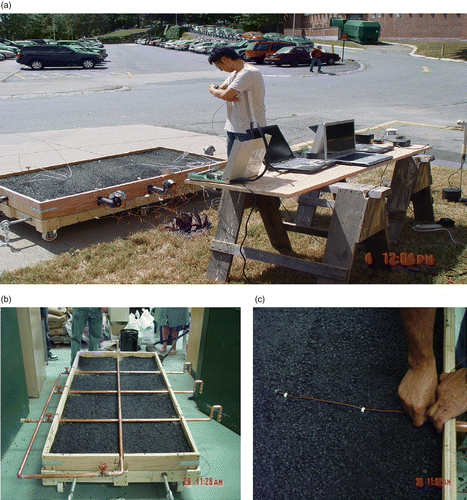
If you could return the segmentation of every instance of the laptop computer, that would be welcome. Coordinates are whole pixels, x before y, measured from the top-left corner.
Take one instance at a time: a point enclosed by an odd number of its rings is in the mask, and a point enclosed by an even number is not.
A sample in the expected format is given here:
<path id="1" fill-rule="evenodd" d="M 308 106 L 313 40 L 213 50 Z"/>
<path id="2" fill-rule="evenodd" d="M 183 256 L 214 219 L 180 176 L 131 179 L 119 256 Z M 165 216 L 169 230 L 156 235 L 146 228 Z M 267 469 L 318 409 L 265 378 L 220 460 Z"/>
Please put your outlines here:
<path id="1" fill-rule="evenodd" d="M 315 158 L 308 158 L 296 156 L 285 139 L 281 131 L 277 125 L 270 126 L 266 126 L 261 129 L 263 133 L 271 136 L 267 150 L 267 155 L 270 166 L 276 170 L 301 173 L 314 173 L 337 163 L 331 159 Z M 257 138 L 262 136 L 260 130 L 257 128 L 253 130 L 253 137 Z"/>
<path id="2" fill-rule="evenodd" d="M 263 163 L 264 157 L 266 153 L 266 149 L 263 138 L 244 141 L 234 141 L 227 163 L 223 171 L 215 171 L 211 169 L 201 172 L 189 174 L 189 179 L 223 183 L 246 182 L 257 177 L 265 167 Z"/>
<path id="3" fill-rule="evenodd" d="M 327 123 L 320 126 L 317 134 L 322 142 L 319 146 L 323 153 L 325 159 L 332 159 L 339 163 L 344 164 L 360 166 L 370 166 L 394 159 L 391 155 L 380 154 L 361 151 L 357 151 L 356 147 L 355 130 L 355 124 L 354 120 L 347 120 L 343 121 Z"/>

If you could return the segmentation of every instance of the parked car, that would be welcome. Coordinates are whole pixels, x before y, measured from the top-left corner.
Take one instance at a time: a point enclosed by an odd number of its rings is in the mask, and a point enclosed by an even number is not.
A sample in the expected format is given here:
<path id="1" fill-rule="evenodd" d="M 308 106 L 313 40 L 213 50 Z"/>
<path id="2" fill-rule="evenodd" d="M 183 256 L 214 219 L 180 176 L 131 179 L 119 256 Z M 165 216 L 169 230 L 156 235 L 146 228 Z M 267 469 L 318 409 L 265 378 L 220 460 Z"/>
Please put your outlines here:
<path id="1" fill-rule="evenodd" d="M 313 48 L 314 46 L 314 42 L 309 39 L 303 36 L 294 36 L 296 37 L 290 36 L 285 36 L 283 40 L 294 44 L 300 46 L 304 46 L 309 48 Z"/>
<path id="2" fill-rule="evenodd" d="M 190 40 L 183 40 L 176 44 L 175 49 L 178 50 L 184 51 L 188 50 L 189 45 L 193 42 Z"/>
<path id="3" fill-rule="evenodd" d="M 95 46 L 94 47 L 82 42 L 77 41 L 73 40 L 60 40 L 55 43 L 58 45 L 66 46 L 71 47 L 76 47 L 90 51 L 95 52 L 99 54 L 104 58 L 106 58 L 108 54 L 107 55 L 106 49 Z"/>
<path id="4" fill-rule="evenodd" d="M 284 35 L 278 34 L 280 33 L 271 32 L 270 33 L 266 33 L 262 35 L 262 40 L 279 41 L 286 41 L 288 40 L 284 40 Z"/>
<path id="5" fill-rule="evenodd" d="M 245 39 L 254 40 L 260 40 L 262 37 L 262 33 L 259 31 L 248 31 L 250 32 L 245 32 L 241 34 L 241 37 Z"/>
<path id="6" fill-rule="evenodd" d="M 16 44 L 16 43 L 4 38 L 0 38 L 0 44 L 6 46 L 10 49 L 17 49 L 19 52 L 19 50 L 21 47 L 20 45 Z"/>
<path id="7" fill-rule="evenodd" d="M 14 58 L 18 52 L 18 49 L 14 47 L 11 47 L 6 45 L 0 44 L 0 53 L 1 53 L 7 58 Z"/>
<path id="8" fill-rule="evenodd" d="M 17 63 L 26 65 L 35 70 L 39 70 L 45 67 L 70 66 L 81 66 L 86 69 L 92 69 L 95 65 L 103 62 L 104 58 L 98 54 L 85 49 L 56 45 L 38 45 L 34 46 L 23 47 L 17 55 L 16 58 Z"/>
<path id="9" fill-rule="evenodd" d="M 214 45 L 215 44 L 210 42 L 208 43 L 204 43 L 200 45 L 199 45 L 195 48 L 195 52 L 197 53 L 201 53 L 206 54 L 209 52 L 210 52 Z"/>
<path id="10" fill-rule="evenodd" d="M 259 42 L 253 42 L 248 45 L 245 51 L 245 60 L 251 62 L 255 62 L 258 64 L 262 64 L 266 57 L 276 52 L 280 49 L 284 47 L 293 46 L 294 44 L 286 42 L 266 41 L 261 41 Z"/>
<path id="11" fill-rule="evenodd" d="M 311 62 L 311 57 L 309 47 L 289 46 L 281 49 L 265 58 L 265 62 L 279 66 L 285 65 L 296 66 L 300 64 L 305 64 L 309 65 Z M 336 61 L 340 60 L 339 54 L 323 52 L 322 62 L 332 66 Z"/>
<path id="12" fill-rule="evenodd" d="M 248 40 L 243 40 L 245 41 L 241 41 L 227 45 L 234 50 L 243 58 L 245 54 L 246 48 L 250 43 Z"/>

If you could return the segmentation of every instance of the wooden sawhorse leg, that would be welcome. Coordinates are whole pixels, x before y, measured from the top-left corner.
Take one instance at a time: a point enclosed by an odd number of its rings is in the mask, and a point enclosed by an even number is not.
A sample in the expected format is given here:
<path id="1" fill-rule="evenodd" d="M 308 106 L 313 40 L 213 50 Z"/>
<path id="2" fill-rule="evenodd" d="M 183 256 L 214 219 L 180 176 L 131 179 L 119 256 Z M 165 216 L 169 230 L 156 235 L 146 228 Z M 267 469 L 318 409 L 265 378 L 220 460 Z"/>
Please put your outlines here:
<path id="1" fill-rule="evenodd" d="M 389 238 L 391 242 L 397 242 L 405 220 L 407 211 L 410 201 L 412 201 L 414 206 L 415 218 L 419 220 L 434 221 L 433 205 L 430 188 L 432 182 L 430 161 L 434 158 L 430 156 L 422 155 L 403 159 L 396 162 L 391 184 L 391 189 L 392 193 L 388 198 L 389 230 Z"/>
<path id="2" fill-rule="evenodd" d="M 357 243 L 365 242 L 365 248 L 372 253 L 375 265 L 383 265 L 384 259 L 383 253 L 389 251 L 389 244 L 387 235 L 388 219 L 386 205 L 386 198 L 390 192 L 390 188 L 384 187 L 361 186 L 342 183 L 338 183 L 338 187 L 334 209 L 331 219 L 323 263 L 348 269 L 347 282 L 355 256 Z M 320 278 L 317 283 L 336 283 L 336 281 L 326 278 Z"/>
<path id="3" fill-rule="evenodd" d="M 223 242 L 236 243 L 238 236 L 245 206 L 247 194 L 245 193 L 227 190 L 223 190 L 219 208 L 219 220 L 215 240 Z M 210 261 L 207 272 L 207 279 L 213 281 L 226 282 L 230 271 L 233 255 L 213 250 L 212 251 Z"/>
<path id="4" fill-rule="evenodd" d="M 233 257 L 236 253 L 232 246 L 230 251 L 228 246 L 222 243 L 235 244 L 237 241 L 246 205 L 252 198 L 250 194 L 227 190 L 223 190 L 219 211 L 219 220 L 217 232 L 212 244 L 212 252 L 207 274 L 209 280 L 221 282 L 227 282 Z M 274 197 L 255 195 L 255 201 L 272 246 L 278 250 L 291 250 L 291 244 Z M 225 248 L 225 252 L 214 248 Z"/>

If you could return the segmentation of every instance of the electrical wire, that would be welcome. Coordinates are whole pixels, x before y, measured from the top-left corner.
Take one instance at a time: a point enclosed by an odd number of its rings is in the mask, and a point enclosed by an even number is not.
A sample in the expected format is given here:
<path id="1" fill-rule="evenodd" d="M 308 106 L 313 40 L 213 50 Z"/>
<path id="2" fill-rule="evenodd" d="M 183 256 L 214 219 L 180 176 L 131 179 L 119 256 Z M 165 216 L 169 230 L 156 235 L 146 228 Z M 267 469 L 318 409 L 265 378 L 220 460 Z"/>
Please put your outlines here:
<path id="1" fill-rule="evenodd" d="M 466 243 L 459 242 L 455 240 L 454 239 L 451 234 L 451 233 L 448 229 L 444 227 L 428 229 L 417 229 L 415 225 L 412 228 L 413 231 L 425 233 L 430 232 L 442 231 L 446 231 L 449 234 L 450 238 L 454 244 L 464 245 L 465 247 Z"/>
<path id="2" fill-rule="evenodd" d="M 243 251 L 244 244 L 248 235 L 248 224 L 254 210 L 257 204 L 257 199 L 255 194 L 249 187 L 244 184 L 241 184 L 254 196 L 254 201 L 253 205 L 250 210 L 245 222 L 245 227 L 244 236 L 240 244 L 240 249 L 239 247 L 240 254 L 243 260 L 242 273 L 246 281 L 250 284 L 252 284 L 251 280 L 250 280 L 246 274 L 246 266 L 247 260 L 245 255 Z"/>
<path id="3" fill-rule="evenodd" d="M 451 174 L 449 175 L 447 180 L 451 189 L 453 186 L 451 184 L 450 179 L 455 175 L 462 171 L 463 169 L 464 162 L 462 161 L 459 168 Z"/>

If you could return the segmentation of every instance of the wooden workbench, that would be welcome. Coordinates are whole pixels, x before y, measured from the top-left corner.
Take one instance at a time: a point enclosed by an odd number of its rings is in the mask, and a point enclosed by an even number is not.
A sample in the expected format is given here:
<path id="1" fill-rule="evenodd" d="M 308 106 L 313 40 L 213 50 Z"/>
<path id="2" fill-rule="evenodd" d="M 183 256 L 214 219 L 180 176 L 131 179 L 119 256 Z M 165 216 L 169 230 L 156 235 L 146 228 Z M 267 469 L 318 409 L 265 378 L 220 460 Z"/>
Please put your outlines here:
<path id="1" fill-rule="evenodd" d="M 414 145 L 407 148 L 397 148 L 389 153 L 394 157 L 390 161 L 369 167 L 363 167 L 338 164 L 314 174 L 268 172 L 258 180 L 245 184 L 225 184 L 207 181 L 187 180 L 188 184 L 198 184 L 205 188 L 223 189 L 219 213 L 219 224 L 215 238 L 212 243 L 212 254 L 207 273 L 208 279 L 219 282 L 227 281 L 233 257 L 238 256 L 309 273 L 318 276 L 320 283 L 337 283 L 348 282 L 357 243 L 364 243 L 366 250 L 375 255 L 375 265 L 382 265 L 383 253 L 389 251 L 389 238 L 397 240 L 410 200 L 417 206 L 415 213 L 427 220 L 433 220 L 433 215 L 430 188 L 431 181 L 429 157 L 416 156 L 427 150 L 429 146 Z M 316 263 L 297 258 L 244 247 L 236 244 L 245 208 L 252 199 L 258 208 L 272 246 L 281 253 L 293 250 L 287 232 L 291 231 L 328 237 L 323 263 Z M 377 186 L 364 186 L 343 182 L 357 175 L 394 162 L 395 166 L 391 187 Z M 299 207 L 295 224 L 283 222 L 275 198 L 298 198 Z M 316 206 L 326 206 L 333 210 L 328 232 L 312 228 L 313 217 Z M 333 192 L 335 200 L 331 202 L 320 199 L 320 193 L 327 190 Z"/>

